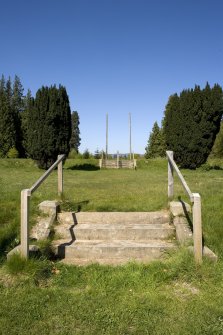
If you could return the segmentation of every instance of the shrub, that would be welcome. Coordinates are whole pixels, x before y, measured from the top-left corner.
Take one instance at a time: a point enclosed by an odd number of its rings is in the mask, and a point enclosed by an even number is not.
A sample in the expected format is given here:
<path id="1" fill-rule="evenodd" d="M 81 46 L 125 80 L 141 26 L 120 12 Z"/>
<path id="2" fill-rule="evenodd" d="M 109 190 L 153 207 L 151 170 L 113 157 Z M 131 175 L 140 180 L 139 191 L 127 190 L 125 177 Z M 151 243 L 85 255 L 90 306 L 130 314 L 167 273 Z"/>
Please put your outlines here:
<path id="1" fill-rule="evenodd" d="M 7 156 L 9 158 L 18 158 L 19 157 L 19 153 L 17 149 L 14 147 L 13 147 L 8 151 Z"/>

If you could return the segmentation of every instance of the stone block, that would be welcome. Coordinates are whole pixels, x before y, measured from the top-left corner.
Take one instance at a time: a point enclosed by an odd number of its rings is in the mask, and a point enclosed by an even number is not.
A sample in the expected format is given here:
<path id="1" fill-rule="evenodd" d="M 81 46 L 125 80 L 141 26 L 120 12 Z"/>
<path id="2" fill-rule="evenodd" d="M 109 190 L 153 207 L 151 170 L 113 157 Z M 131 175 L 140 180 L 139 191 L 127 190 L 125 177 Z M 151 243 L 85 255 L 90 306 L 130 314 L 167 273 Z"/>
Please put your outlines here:
<path id="1" fill-rule="evenodd" d="M 57 213 L 59 210 L 59 202 L 55 201 L 44 201 L 40 203 L 38 207 L 39 207 L 39 210 L 45 214 L 57 214 Z"/>
<path id="2" fill-rule="evenodd" d="M 62 213 L 58 213 L 57 218 L 58 222 L 62 224 L 68 224 L 72 225 L 76 223 L 76 218 L 75 213 L 71 212 L 60 212 Z"/>
<path id="3" fill-rule="evenodd" d="M 188 212 L 191 213 L 191 206 L 185 202 L 181 201 L 174 201 L 170 202 L 170 210 L 173 216 L 186 216 Z"/>
<path id="4" fill-rule="evenodd" d="M 185 217 L 175 217 L 174 220 L 174 225 L 176 228 L 176 237 L 180 245 L 184 245 L 189 244 L 193 242 L 193 235 L 188 223 Z"/>
<path id="5" fill-rule="evenodd" d="M 18 245 L 7 254 L 7 260 L 11 259 L 9 258 L 11 257 L 15 254 L 20 254 L 20 245 Z M 33 254 L 38 252 L 39 251 L 39 247 L 35 245 L 29 245 L 29 253 Z"/>
<path id="6" fill-rule="evenodd" d="M 212 250 L 205 246 L 203 248 L 203 256 L 205 256 L 211 260 L 211 261 L 216 262 L 217 262 L 218 258 L 218 257 Z M 191 251 L 193 254 L 194 250 L 193 246 L 189 246 L 188 248 L 190 252 Z"/>

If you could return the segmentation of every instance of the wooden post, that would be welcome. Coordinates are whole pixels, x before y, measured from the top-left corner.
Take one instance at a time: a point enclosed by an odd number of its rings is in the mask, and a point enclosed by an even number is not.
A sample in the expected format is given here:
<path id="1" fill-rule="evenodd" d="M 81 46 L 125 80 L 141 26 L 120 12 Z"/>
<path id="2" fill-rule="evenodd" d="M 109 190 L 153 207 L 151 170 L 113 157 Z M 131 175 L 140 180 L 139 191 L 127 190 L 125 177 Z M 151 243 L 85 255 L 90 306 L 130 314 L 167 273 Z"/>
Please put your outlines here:
<path id="1" fill-rule="evenodd" d="M 131 113 L 129 113 L 129 129 L 130 135 L 129 133 L 130 137 L 130 161 L 132 158 L 132 151 L 131 136 Z"/>
<path id="2" fill-rule="evenodd" d="M 193 193 L 193 197 L 194 201 L 193 206 L 193 229 L 194 249 L 194 255 L 196 263 L 201 264 L 202 262 L 202 248 L 203 250 L 202 243 L 202 227 L 201 208 L 201 198 L 199 194 L 197 193 Z"/>
<path id="3" fill-rule="evenodd" d="M 106 115 L 106 155 L 105 159 L 108 159 L 108 112 Z"/>
<path id="4" fill-rule="evenodd" d="M 117 170 L 119 167 L 119 151 L 117 151 Z"/>
<path id="5" fill-rule="evenodd" d="M 173 169 L 172 165 L 169 160 L 168 158 L 168 198 L 172 198 L 174 194 L 174 184 L 173 173 Z M 168 151 L 168 152 L 172 159 L 173 157 L 173 151 Z"/>
<path id="6" fill-rule="evenodd" d="M 58 194 L 60 197 L 63 193 L 63 162 L 61 161 L 58 165 Z M 63 155 L 58 155 L 58 160 L 61 156 Z"/>
<path id="7" fill-rule="evenodd" d="M 21 237 L 21 243 L 20 250 L 21 256 L 27 259 L 28 259 L 29 255 L 29 199 L 31 195 L 31 193 L 29 189 L 25 189 L 21 191 Z"/>

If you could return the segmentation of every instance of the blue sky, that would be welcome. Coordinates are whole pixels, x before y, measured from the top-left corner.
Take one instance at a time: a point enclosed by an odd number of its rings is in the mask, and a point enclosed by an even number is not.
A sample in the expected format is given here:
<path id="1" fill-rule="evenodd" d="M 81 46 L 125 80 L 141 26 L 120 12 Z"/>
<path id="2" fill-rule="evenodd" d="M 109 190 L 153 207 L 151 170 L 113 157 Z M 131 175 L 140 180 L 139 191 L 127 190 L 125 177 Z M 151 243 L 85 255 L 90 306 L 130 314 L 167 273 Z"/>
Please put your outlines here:
<path id="1" fill-rule="evenodd" d="M 105 149 L 105 130 L 106 112 L 109 116 L 109 152 L 129 152 L 129 142 L 128 115 L 132 115 L 132 145 L 134 152 L 143 153 L 151 130 L 155 120 L 160 124 L 169 95 L 187 88 L 192 88 L 196 83 L 203 88 L 207 81 L 212 85 L 217 83 L 223 86 L 223 0 L 217 0 L 101 0 L 0 0 L 1 15 L 0 24 L 1 37 L 0 42 L 0 73 L 13 78 L 15 74 L 19 76 L 26 92 L 29 87 L 34 97 L 37 90 L 43 85 L 61 84 L 66 86 L 70 100 L 71 110 L 77 110 L 80 117 L 81 144 L 80 152 L 88 148 L 92 153 L 97 149 Z"/>

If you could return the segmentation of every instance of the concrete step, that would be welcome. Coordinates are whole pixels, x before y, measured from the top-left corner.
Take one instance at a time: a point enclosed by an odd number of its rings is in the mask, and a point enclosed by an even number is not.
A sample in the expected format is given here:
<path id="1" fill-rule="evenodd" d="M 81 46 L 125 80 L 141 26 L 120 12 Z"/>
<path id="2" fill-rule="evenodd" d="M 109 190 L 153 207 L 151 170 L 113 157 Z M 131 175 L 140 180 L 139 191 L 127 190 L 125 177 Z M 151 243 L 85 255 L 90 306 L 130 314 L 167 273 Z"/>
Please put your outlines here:
<path id="1" fill-rule="evenodd" d="M 75 240 L 137 240 L 162 239 L 166 239 L 172 236 L 175 231 L 174 227 L 167 224 L 128 224 L 107 224 L 109 223 L 101 224 L 96 224 L 88 223 L 86 224 L 82 223 L 74 226 L 66 225 L 57 226 L 56 230 L 60 237 L 70 239 L 75 236 Z"/>
<path id="2" fill-rule="evenodd" d="M 70 224 L 70 225 L 83 223 L 106 224 L 124 223 L 145 224 L 155 224 L 153 223 L 161 224 L 169 222 L 169 212 L 164 210 L 163 211 L 149 212 L 80 212 L 76 213 L 72 212 L 66 212 L 58 213 L 57 219 L 59 223 L 66 224 Z"/>
<path id="3" fill-rule="evenodd" d="M 158 240 L 143 241 L 139 242 L 140 241 L 122 240 L 105 241 L 95 240 L 88 241 L 84 240 L 74 241 L 73 243 L 69 244 L 63 240 L 55 242 L 56 253 L 63 258 L 65 258 L 65 263 L 76 264 L 88 264 L 92 263 L 109 264 L 123 264 L 129 261 L 133 261 L 148 262 L 162 257 L 164 253 L 173 248 L 174 248 L 174 244 L 168 241 Z"/>

